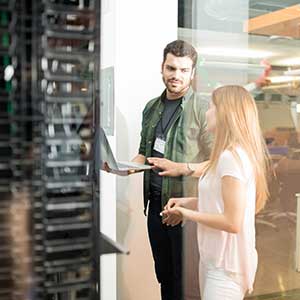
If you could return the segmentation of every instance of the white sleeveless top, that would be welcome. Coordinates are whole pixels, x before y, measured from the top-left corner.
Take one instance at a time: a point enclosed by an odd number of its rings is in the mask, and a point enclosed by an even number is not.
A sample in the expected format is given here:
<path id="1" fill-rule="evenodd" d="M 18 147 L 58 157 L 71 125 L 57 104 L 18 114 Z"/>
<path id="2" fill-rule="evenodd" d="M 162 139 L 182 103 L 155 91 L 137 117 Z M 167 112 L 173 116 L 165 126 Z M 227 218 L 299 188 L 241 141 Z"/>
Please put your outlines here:
<path id="1" fill-rule="evenodd" d="M 199 190 L 198 211 L 208 213 L 224 213 L 224 206 L 221 189 L 221 178 L 224 176 L 231 176 L 240 180 L 246 185 L 246 205 L 243 225 L 239 233 L 236 234 L 214 229 L 198 223 L 197 235 L 198 239 L 198 244 L 201 262 L 209 264 L 217 268 L 221 268 L 236 275 L 242 282 L 244 288 L 250 292 L 253 290 L 253 285 L 257 268 L 257 254 L 255 246 L 255 213 L 256 191 L 255 179 L 252 166 L 246 152 L 240 148 L 235 148 L 240 159 L 237 159 L 232 152 L 225 150 L 220 156 L 215 172 L 209 172 L 203 177 L 199 179 Z"/>

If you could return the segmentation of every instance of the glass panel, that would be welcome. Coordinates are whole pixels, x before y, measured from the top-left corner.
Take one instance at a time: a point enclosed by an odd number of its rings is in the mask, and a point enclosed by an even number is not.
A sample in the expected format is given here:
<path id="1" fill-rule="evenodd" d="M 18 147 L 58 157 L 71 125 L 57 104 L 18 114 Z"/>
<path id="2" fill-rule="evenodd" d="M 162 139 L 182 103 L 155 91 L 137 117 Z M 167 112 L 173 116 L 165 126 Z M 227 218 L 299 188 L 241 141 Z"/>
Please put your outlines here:
<path id="1" fill-rule="evenodd" d="M 193 2 L 179 1 L 179 6 L 184 8 L 179 14 L 180 24 L 179 22 L 178 37 L 192 44 L 197 50 L 199 55 L 194 82 L 192 83 L 193 88 L 200 96 L 200 100 L 204 109 L 207 109 L 211 96 L 212 91 L 219 86 L 229 84 L 235 84 L 244 85 L 248 83 L 248 73 L 251 72 L 256 76 L 264 69 L 256 62 L 250 65 L 248 61 L 250 56 L 256 56 L 248 49 L 248 34 L 243 31 L 244 23 L 248 18 L 248 1 L 240 0 L 221 1 L 217 0 L 208 0 Z M 193 223 L 185 225 L 185 234 L 184 251 L 185 255 L 184 294 L 186 300 L 191 300 L 199 298 L 200 291 L 199 286 L 199 278 L 198 274 L 199 258 L 197 240 L 195 237 L 197 224 Z M 191 187 L 189 186 L 184 193 L 190 197 Z M 194 190 L 197 190 L 197 183 L 194 183 Z"/>
<path id="2" fill-rule="evenodd" d="M 267 63 L 273 67 L 267 85 L 253 94 L 257 103 L 261 125 L 272 158 L 274 174 L 271 174 L 270 189 L 270 198 L 264 210 L 258 214 L 256 219 L 257 241 L 259 264 L 253 293 L 254 299 L 298 299 L 300 292 L 300 254 L 299 250 L 300 234 L 299 215 L 296 196 L 300 191 L 300 85 L 300 60 L 299 1 L 261 0 L 238 1 L 209 0 L 196 2 L 188 1 L 179 1 L 179 38 L 188 41 L 197 47 L 200 56 L 194 87 L 202 96 L 203 101 L 208 101 L 210 92 L 219 85 L 228 84 L 244 84 L 255 81 Z"/>

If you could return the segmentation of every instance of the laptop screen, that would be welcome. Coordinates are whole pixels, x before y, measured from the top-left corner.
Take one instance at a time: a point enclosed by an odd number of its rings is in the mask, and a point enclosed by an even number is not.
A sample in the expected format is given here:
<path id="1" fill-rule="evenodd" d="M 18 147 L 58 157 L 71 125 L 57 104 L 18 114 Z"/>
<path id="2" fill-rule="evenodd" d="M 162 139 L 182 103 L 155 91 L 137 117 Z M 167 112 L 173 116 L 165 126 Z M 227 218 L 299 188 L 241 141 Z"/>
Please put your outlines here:
<path id="1" fill-rule="evenodd" d="M 117 170 L 118 166 L 114 156 L 103 128 L 99 127 L 99 133 L 98 135 L 96 131 L 96 137 L 95 135 L 96 141 L 96 145 L 95 149 L 97 149 L 95 154 L 96 158 L 96 164 L 97 164 L 100 169 L 105 161 L 106 162 L 107 162 L 110 167 Z M 97 143 L 99 143 L 99 147 L 97 147 Z"/>

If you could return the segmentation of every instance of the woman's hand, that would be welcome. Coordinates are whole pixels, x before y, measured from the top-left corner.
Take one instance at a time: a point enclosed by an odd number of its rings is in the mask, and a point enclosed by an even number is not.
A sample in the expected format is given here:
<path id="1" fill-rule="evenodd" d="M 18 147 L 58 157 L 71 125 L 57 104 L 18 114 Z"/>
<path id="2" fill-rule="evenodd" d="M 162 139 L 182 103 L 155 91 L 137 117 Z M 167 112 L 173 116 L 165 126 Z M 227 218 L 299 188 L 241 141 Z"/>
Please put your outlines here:
<path id="1" fill-rule="evenodd" d="M 186 198 L 170 198 L 166 205 L 165 204 L 164 210 L 168 210 L 175 207 L 179 207 L 184 205 L 184 201 L 182 200 Z"/>
<path id="2" fill-rule="evenodd" d="M 166 209 L 162 212 L 163 220 L 162 219 L 163 224 L 174 226 L 180 224 L 183 220 L 183 215 L 181 209 L 183 208 L 179 206 L 180 207 L 175 207 L 168 209 Z"/>
<path id="3" fill-rule="evenodd" d="M 183 206 L 184 206 L 186 198 L 170 198 L 170 199 L 164 208 L 163 212 L 162 210 L 163 221 L 162 219 L 163 224 L 174 226 L 182 222 L 183 218 L 182 219 L 182 214 L 179 208 Z"/>

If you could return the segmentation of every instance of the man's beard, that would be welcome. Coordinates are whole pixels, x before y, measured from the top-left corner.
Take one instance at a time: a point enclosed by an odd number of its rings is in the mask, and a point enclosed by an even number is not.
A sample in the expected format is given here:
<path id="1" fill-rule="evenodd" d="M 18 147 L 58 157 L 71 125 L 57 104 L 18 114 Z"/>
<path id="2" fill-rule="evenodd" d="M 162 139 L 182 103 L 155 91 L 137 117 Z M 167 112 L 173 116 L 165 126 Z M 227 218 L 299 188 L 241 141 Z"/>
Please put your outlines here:
<path id="1" fill-rule="evenodd" d="M 189 85 L 182 85 L 180 82 L 180 86 L 176 87 L 172 87 L 172 85 L 169 81 L 164 78 L 163 79 L 164 83 L 166 87 L 167 91 L 173 94 L 180 94 L 182 93 L 189 88 Z"/>

